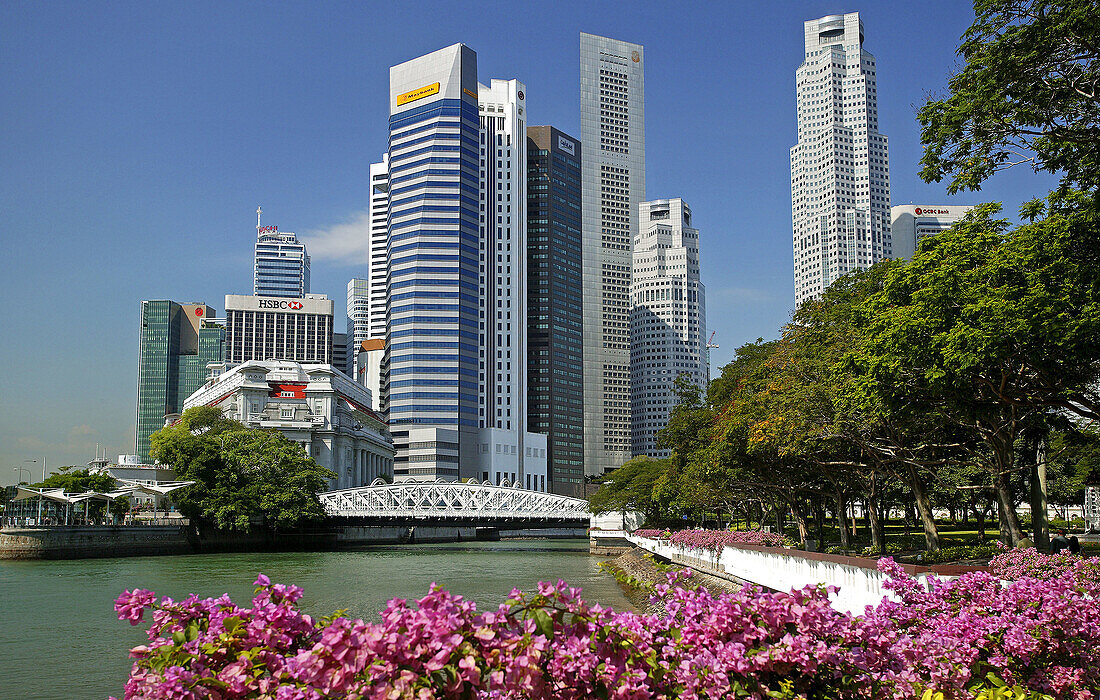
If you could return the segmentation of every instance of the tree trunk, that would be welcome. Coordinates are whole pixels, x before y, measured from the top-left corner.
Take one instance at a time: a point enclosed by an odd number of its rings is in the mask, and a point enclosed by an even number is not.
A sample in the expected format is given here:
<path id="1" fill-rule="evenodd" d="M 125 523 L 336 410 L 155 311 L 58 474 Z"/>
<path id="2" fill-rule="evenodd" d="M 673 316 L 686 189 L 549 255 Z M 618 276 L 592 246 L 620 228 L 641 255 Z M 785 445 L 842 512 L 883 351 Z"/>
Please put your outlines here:
<path id="1" fill-rule="evenodd" d="M 1030 471 L 1030 499 L 1035 547 L 1040 551 L 1046 551 L 1050 548 L 1049 531 L 1049 525 L 1047 515 L 1047 496 L 1046 467 L 1044 458 L 1037 454 Z"/>
<path id="2" fill-rule="evenodd" d="M 928 551 L 938 551 L 940 547 L 940 540 L 932 509 L 931 503 L 924 485 L 919 475 L 914 467 L 909 467 L 910 486 L 914 497 L 915 506 L 922 522 Z"/>
<path id="3" fill-rule="evenodd" d="M 847 509 L 847 501 L 844 495 L 837 489 L 835 493 L 836 513 L 836 519 L 840 537 L 840 545 L 842 549 L 846 551 L 850 549 L 851 545 L 851 541 L 848 524 Z"/>
<path id="4" fill-rule="evenodd" d="M 986 534 L 985 513 L 985 508 L 984 505 L 980 508 L 974 507 L 975 515 L 977 522 L 977 527 L 980 540 L 984 542 Z"/>
<path id="5" fill-rule="evenodd" d="M 824 546 L 824 517 L 825 519 L 824 507 L 822 503 L 814 501 L 811 506 L 814 515 L 815 529 L 819 550 L 823 550 Z"/>
<path id="6" fill-rule="evenodd" d="M 869 528 L 871 533 L 872 551 L 881 555 L 886 554 L 885 530 L 882 521 L 879 516 L 879 478 L 877 472 L 872 472 L 870 493 L 864 507 L 868 520 Z"/>
<path id="7" fill-rule="evenodd" d="M 1001 509 L 1002 533 L 1008 538 L 1007 545 L 1014 548 L 1024 536 L 1015 507 L 1011 485 L 1004 471 L 998 471 L 994 479 L 994 485 L 999 505 Z"/>

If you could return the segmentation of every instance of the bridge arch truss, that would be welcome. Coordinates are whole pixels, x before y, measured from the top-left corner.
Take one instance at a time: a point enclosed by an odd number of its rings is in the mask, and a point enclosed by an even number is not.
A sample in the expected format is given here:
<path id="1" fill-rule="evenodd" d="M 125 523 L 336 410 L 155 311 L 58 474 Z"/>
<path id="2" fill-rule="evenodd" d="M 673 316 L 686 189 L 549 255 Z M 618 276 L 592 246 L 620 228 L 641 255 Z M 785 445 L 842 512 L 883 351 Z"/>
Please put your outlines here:
<path id="1" fill-rule="evenodd" d="M 588 502 L 582 499 L 523 489 L 509 484 L 495 485 L 471 480 L 467 482 L 404 482 L 390 485 L 378 478 L 371 485 L 318 494 L 328 516 L 355 519 L 413 521 L 419 520 L 456 521 L 479 523 L 518 521 L 569 522 L 579 524 L 589 522 Z"/>

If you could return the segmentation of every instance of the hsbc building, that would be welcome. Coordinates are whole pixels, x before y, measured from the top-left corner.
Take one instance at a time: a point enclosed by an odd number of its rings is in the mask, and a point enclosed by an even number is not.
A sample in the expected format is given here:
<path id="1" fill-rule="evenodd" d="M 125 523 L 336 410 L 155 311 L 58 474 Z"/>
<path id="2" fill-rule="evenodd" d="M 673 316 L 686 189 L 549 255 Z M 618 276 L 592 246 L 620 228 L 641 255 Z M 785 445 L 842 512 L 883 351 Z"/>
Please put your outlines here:
<path id="1" fill-rule="evenodd" d="M 334 302 L 321 294 L 308 294 L 303 298 L 293 298 L 262 296 L 227 295 L 225 299 L 227 336 L 226 343 L 226 362 L 240 363 L 252 360 L 286 360 L 304 363 L 331 364 Z"/>

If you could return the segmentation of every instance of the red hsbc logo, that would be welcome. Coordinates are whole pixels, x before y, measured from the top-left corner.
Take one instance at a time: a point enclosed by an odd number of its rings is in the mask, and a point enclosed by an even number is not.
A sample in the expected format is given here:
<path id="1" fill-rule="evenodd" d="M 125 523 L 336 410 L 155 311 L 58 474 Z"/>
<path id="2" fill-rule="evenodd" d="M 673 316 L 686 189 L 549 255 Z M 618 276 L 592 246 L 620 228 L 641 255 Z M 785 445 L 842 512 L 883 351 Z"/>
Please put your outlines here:
<path id="1" fill-rule="evenodd" d="M 259 308 L 264 309 L 278 309 L 301 310 L 304 304 L 300 301 L 290 301 L 274 299 L 259 299 Z"/>

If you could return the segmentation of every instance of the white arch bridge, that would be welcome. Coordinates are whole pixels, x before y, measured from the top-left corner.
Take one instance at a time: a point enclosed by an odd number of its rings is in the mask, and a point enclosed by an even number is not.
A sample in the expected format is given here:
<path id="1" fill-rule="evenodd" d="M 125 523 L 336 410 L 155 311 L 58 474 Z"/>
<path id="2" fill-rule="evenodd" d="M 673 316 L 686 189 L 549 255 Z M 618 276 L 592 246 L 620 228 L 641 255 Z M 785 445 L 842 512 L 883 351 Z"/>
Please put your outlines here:
<path id="1" fill-rule="evenodd" d="M 588 502 L 582 499 L 523 489 L 505 482 L 499 486 L 474 480 L 463 482 L 404 482 L 391 485 L 378 478 L 369 486 L 320 493 L 319 498 L 328 516 L 345 522 L 360 524 L 439 524 L 484 527 L 521 527 L 526 528 L 587 527 L 589 521 Z"/>

